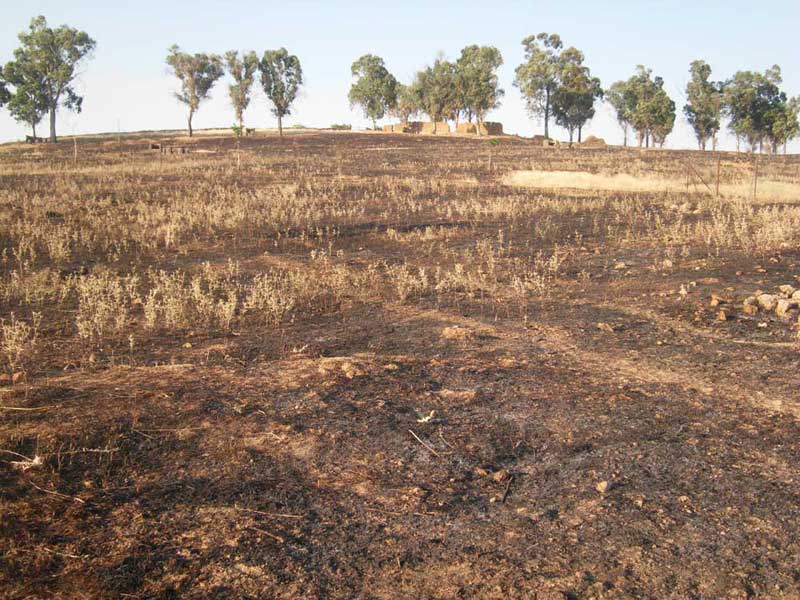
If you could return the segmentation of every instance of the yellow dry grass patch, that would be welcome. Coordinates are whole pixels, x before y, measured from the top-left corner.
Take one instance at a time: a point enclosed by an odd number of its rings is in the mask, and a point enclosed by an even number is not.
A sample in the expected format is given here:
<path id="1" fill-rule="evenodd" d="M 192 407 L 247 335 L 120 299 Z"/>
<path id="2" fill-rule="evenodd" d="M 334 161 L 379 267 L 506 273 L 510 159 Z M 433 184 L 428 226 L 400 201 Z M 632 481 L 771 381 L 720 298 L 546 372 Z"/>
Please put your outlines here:
<path id="1" fill-rule="evenodd" d="M 552 171 L 522 170 L 511 172 L 503 178 L 503 183 L 510 186 L 546 189 L 571 189 L 620 192 L 667 192 L 678 193 L 687 191 L 687 183 L 685 179 L 672 179 L 625 174 L 621 173 L 613 174 L 593 173 L 574 171 Z M 800 186 L 796 183 L 764 179 L 759 179 L 757 190 L 757 199 L 763 201 L 800 202 Z M 752 180 L 733 183 L 724 183 L 719 186 L 721 195 L 727 197 L 752 198 Z M 689 191 L 708 191 L 705 185 L 696 177 L 689 182 Z M 714 185 L 712 181 L 706 181 L 713 191 Z"/>

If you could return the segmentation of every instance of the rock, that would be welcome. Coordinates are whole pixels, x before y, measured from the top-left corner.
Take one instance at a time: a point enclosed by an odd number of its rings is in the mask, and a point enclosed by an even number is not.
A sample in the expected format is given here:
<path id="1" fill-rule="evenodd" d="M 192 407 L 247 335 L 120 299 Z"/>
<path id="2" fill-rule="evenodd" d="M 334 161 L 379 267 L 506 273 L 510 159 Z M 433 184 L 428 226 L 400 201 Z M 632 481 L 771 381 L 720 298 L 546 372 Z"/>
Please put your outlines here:
<path id="1" fill-rule="evenodd" d="M 510 477 L 509 473 L 506 469 L 502 469 L 492 474 L 492 480 L 497 483 L 503 483 L 507 481 Z"/>
<path id="2" fill-rule="evenodd" d="M 447 340 L 470 341 L 475 339 L 475 334 L 472 330 L 455 325 L 443 329 L 441 333 L 441 338 Z"/>
<path id="3" fill-rule="evenodd" d="M 778 317 L 785 317 L 790 313 L 795 310 L 800 306 L 800 302 L 783 298 L 782 298 L 777 301 L 775 312 Z"/>
<path id="4" fill-rule="evenodd" d="M 623 261 L 619 261 L 615 263 L 613 268 L 616 270 L 622 270 L 627 268 L 627 264 Z"/>
<path id="5" fill-rule="evenodd" d="M 784 298 L 792 298 L 793 294 L 797 291 L 793 286 L 789 285 L 780 285 L 779 289 Z"/>
<path id="6" fill-rule="evenodd" d="M 795 300 L 800 300 L 800 290 L 796 290 L 792 295 L 791 298 Z"/>
<path id="7" fill-rule="evenodd" d="M 595 488 L 598 492 L 602 494 L 607 492 L 608 491 L 610 487 L 610 483 L 606 480 L 599 482 L 595 487 Z"/>
<path id="8" fill-rule="evenodd" d="M 716 294 L 711 294 L 710 307 L 716 307 L 720 305 L 729 304 L 730 302 L 726 299 Z"/>
<path id="9" fill-rule="evenodd" d="M 353 379 L 365 375 L 365 371 L 355 364 L 348 361 L 343 363 L 342 363 L 340 367 L 342 371 L 348 379 Z"/>
<path id="10" fill-rule="evenodd" d="M 772 294 L 765 294 L 758 295 L 757 299 L 759 306 L 766 311 L 771 311 L 775 309 L 777 305 L 778 301 L 778 297 Z"/>
<path id="11" fill-rule="evenodd" d="M 25 377 L 25 373 L 21 371 L 13 374 L 11 380 L 12 378 L 12 383 L 15 384 L 20 383 Z"/>
<path id="12" fill-rule="evenodd" d="M 597 329 L 609 333 L 614 333 L 615 331 L 613 327 L 607 323 L 603 322 L 598 322 L 597 325 Z"/>
<path id="13" fill-rule="evenodd" d="M 723 309 L 721 309 L 717 314 L 716 316 L 717 320 L 722 321 L 727 321 L 729 317 L 729 315 L 727 311 Z"/>
<path id="14" fill-rule="evenodd" d="M 757 304 L 753 304 L 745 303 L 743 306 L 743 313 L 747 315 L 756 315 L 759 311 Z"/>

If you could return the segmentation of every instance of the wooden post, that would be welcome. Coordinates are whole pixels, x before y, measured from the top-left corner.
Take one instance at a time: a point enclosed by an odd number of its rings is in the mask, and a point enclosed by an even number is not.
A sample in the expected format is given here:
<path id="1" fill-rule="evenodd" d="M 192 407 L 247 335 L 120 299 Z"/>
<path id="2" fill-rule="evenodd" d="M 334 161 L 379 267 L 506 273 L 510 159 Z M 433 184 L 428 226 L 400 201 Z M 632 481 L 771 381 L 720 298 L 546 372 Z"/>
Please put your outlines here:
<path id="1" fill-rule="evenodd" d="M 753 191 L 753 200 L 755 201 L 757 197 L 758 170 L 759 157 L 758 153 L 755 153 L 754 168 Z"/>

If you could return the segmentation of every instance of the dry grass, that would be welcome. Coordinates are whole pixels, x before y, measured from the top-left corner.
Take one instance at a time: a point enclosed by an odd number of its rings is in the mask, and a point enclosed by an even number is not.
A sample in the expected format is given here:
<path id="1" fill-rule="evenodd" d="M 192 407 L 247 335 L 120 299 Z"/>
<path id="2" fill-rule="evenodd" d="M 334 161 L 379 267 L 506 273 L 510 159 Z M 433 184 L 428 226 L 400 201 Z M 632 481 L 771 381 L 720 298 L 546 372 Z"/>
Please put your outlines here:
<path id="1" fill-rule="evenodd" d="M 716 189 L 713 173 L 703 177 L 690 173 L 689 177 L 681 179 L 653 176 L 633 175 L 625 173 L 604 174 L 572 171 L 539 171 L 523 170 L 510 173 L 502 179 L 507 185 L 544 190 L 578 190 L 635 193 L 643 192 L 681 194 L 711 191 L 715 193 Z M 757 200 L 761 202 L 781 202 L 800 203 L 800 185 L 796 182 L 759 179 L 756 190 Z M 753 180 L 749 179 L 736 183 L 729 182 L 721 183 L 719 190 L 722 197 L 753 199 Z"/>

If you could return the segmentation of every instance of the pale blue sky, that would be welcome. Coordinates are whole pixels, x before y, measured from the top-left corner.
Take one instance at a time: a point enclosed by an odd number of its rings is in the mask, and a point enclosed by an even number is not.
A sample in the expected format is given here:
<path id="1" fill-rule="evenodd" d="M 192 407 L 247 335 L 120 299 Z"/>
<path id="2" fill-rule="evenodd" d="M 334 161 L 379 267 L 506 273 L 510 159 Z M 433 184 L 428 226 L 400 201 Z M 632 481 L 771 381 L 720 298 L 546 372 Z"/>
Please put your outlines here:
<path id="1" fill-rule="evenodd" d="M 118 122 L 123 131 L 183 127 L 186 111 L 170 94 L 178 87 L 165 68 L 166 49 L 175 42 L 188 51 L 223 52 L 230 49 L 254 49 L 260 54 L 266 49 L 284 46 L 301 59 L 306 82 L 289 122 L 321 127 L 345 121 L 359 128 L 368 124 L 357 111 L 351 111 L 346 97 L 350 82 L 349 64 L 363 53 L 379 54 L 399 80 L 408 81 L 416 70 L 431 62 L 439 51 L 455 59 L 463 46 L 474 43 L 497 45 L 506 60 L 499 76 L 506 95 L 502 106 L 489 117 L 502 122 L 508 132 L 529 135 L 542 132 L 541 124 L 527 117 L 517 89 L 512 86 L 514 68 L 523 60 L 522 38 L 542 31 L 559 33 L 566 45 L 574 45 L 585 53 L 588 64 L 605 86 L 629 76 L 640 62 L 665 78 L 667 89 L 680 109 L 676 130 L 667 142 L 669 147 L 693 147 L 694 143 L 681 112 L 689 62 L 700 57 L 711 64 L 715 78 L 727 78 L 739 69 L 762 70 L 776 63 L 783 68 L 785 90 L 791 95 L 800 94 L 800 51 L 796 42 L 800 26 L 799 0 L 747 1 L 588 1 L 403 2 L 385 3 L 376 1 L 308 2 L 178 0 L 160 1 L 144 0 L 119 6 L 107 1 L 7 1 L 0 22 L 0 62 L 8 61 L 17 43 L 16 34 L 26 28 L 32 16 L 43 14 L 52 26 L 65 23 L 85 30 L 98 41 L 94 58 L 86 64 L 77 87 L 85 94 L 83 114 L 60 113 L 59 134 L 117 130 Z M 220 82 L 195 116 L 194 127 L 227 127 L 234 121 L 225 82 Z M 603 107 L 586 131 L 618 144 L 622 137 L 609 108 Z M 247 125 L 264 127 L 276 125 L 263 96 L 257 93 L 246 115 Z M 21 137 L 26 132 L 0 108 L 0 142 Z M 733 148 L 732 139 L 726 138 L 725 146 Z M 789 148 L 800 151 L 797 141 Z"/>

